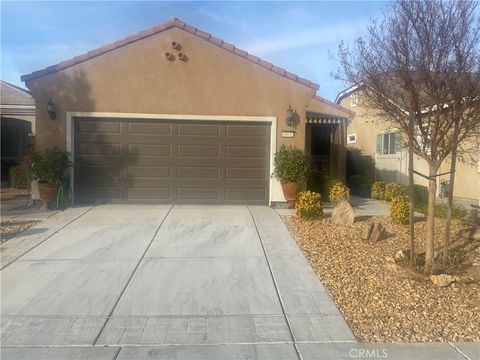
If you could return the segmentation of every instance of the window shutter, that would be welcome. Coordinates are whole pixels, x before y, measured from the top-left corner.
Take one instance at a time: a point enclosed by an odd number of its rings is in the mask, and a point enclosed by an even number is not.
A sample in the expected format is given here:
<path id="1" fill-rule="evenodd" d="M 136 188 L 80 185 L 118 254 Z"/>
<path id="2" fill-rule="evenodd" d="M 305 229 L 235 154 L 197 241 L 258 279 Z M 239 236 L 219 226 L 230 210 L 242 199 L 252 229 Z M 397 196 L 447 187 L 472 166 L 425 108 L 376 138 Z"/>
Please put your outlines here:
<path id="1" fill-rule="evenodd" d="M 398 132 L 395 132 L 395 153 L 397 153 L 401 152 L 402 146 L 402 133 L 400 131 L 396 131 Z"/>
<path id="2" fill-rule="evenodd" d="M 383 143 L 382 138 L 383 140 L 383 134 L 377 134 L 376 149 L 376 153 L 378 154 L 382 154 L 383 152 Z"/>

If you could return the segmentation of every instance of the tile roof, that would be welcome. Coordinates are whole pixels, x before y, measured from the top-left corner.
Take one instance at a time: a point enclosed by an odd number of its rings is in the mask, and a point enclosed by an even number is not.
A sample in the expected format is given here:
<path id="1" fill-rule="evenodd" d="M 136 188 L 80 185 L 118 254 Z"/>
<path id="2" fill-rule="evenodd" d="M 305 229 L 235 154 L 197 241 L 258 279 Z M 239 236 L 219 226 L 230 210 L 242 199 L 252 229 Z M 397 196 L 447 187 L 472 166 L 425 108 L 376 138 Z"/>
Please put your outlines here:
<path id="1" fill-rule="evenodd" d="M 29 91 L 16 86 L 7 82 L 0 80 L 0 99 L 1 105 L 34 106 L 35 102 Z"/>
<path id="2" fill-rule="evenodd" d="M 311 88 L 315 90 L 319 90 L 319 85 L 306 79 L 302 78 L 295 74 L 289 72 L 282 68 L 276 66 L 230 44 L 209 34 L 189 25 L 178 19 L 174 18 L 162 24 L 140 32 L 126 37 L 113 43 L 101 47 L 84 54 L 62 62 L 44 69 L 36 71 L 21 77 L 21 81 L 27 81 L 47 75 L 64 69 L 88 60 L 131 43 L 175 27 L 195 35 L 223 49 L 241 57 L 279 75 Z"/>

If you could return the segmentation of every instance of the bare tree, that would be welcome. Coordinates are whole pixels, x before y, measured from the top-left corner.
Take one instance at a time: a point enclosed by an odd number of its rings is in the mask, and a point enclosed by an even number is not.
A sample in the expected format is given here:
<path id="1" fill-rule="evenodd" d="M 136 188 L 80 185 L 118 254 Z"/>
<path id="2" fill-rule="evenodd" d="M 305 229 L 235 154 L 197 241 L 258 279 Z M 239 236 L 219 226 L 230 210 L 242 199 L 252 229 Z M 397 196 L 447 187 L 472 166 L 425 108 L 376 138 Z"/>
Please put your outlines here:
<path id="1" fill-rule="evenodd" d="M 426 267 L 434 265 L 434 224 L 437 177 L 440 166 L 445 159 L 454 155 L 459 146 L 478 134 L 480 123 L 480 47 L 479 42 L 480 20 L 478 14 L 479 1 L 398 1 L 390 4 L 382 21 L 372 20 L 366 37 L 357 39 L 351 49 L 342 43 L 339 48 L 341 68 L 338 77 L 357 84 L 363 84 L 363 95 L 369 105 L 380 112 L 383 119 L 401 128 L 412 143 L 413 152 L 428 163 L 428 208 L 426 228 Z M 409 120 L 413 121 L 412 132 L 409 128 Z"/>

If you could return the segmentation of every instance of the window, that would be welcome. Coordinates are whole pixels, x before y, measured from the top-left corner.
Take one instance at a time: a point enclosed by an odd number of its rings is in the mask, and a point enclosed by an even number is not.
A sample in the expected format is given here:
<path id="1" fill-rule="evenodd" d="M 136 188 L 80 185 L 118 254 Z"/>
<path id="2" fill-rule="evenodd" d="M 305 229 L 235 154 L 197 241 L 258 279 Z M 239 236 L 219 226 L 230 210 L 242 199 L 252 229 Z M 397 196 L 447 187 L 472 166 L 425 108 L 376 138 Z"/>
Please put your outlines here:
<path id="1" fill-rule="evenodd" d="M 393 132 L 389 132 L 377 134 L 377 140 L 376 153 L 382 155 L 391 154 L 395 154 L 401 151 L 402 143 L 402 139 L 401 134 L 398 130 Z"/>
<path id="2" fill-rule="evenodd" d="M 356 143 L 356 138 L 357 138 L 356 134 L 348 134 L 347 139 L 347 143 L 349 144 Z"/>
<path id="3" fill-rule="evenodd" d="M 353 107 L 357 106 L 358 102 L 358 95 L 356 93 L 352 93 L 354 94 L 351 94 L 350 99 L 350 103 L 351 107 Z"/>

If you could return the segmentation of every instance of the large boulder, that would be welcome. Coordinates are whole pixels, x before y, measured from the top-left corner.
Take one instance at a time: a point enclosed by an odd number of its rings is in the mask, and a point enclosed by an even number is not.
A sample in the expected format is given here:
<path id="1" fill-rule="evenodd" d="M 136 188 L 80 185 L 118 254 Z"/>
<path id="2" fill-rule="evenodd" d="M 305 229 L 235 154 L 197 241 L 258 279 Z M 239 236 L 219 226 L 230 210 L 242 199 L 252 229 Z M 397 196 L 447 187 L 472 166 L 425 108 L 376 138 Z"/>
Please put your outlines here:
<path id="1" fill-rule="evenodd" d="M 384 239 L 386 236 L 386 232 L 383 226 L 380 222 L 376 221 L 373 226 L 372 232 L 371 232 L 369 240 L 373 242 L 377 242 Z"/>
<path id="2" fill-rule="evenodd" d="M 331 220 L 333 223 L 338 224 L 349 225 L 353 224 L 355 220 L 356 212 L 347 200 L 341 198 L 335 205 L 332 211 Z"/>
<path id="3" fill-rule="evenodd" d="M 457 281 L 457 277 L 445 274 L 441 274 L 439 275 L 431 275 L 430 277 L 430 281 L 431 279 L 432 283 L 440 287 L 445 287 L 449 285 L 453 282 Z"/>

